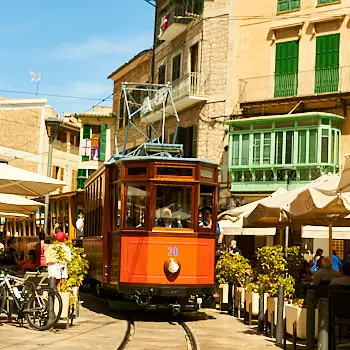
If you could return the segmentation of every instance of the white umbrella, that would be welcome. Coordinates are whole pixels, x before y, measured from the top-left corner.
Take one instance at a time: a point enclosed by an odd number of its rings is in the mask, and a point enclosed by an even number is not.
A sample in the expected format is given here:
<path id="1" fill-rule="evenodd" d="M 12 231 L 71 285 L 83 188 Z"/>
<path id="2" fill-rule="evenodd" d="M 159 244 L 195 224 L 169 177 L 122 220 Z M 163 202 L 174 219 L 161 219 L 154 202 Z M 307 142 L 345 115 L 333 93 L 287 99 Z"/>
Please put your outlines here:
<path id="1" fill-rule="evenodd" d="M 0 217 L 13 218 L 26 218 L 30 216 L 26 214 L 17 213 L 1 212 L 0 213 Z"/>
<path id="2" fill-rule="evenodd" d="M 219 214 L 218 216 L 218 220 L 222 220 L 225 219 L 230 220 L 233 222 L 237 221 L 240 217 L 243 217 L 248 215 L 261 203 L 265 203 L 263 202 L 268 201 L 272 198 L 276 198 L 288 191 L 283 188 L 279 188 L 278 190 L 273 193 L 269 196 L 252 202 L 226 211 Z"/>
<path id="3" fill-rule="evenodd" d="M 20 196 L 8 194 L 1 194 L 0 192 L 0 211 L 1 211 L 9 213 L 13 212 L 14 213 L 29 214 L 34 211 L 41 206 L 45 204 L 38 202 Z"/>
<path id="4" fill-rule="evenodd" d="M 47 194 L 53 191 L 66 185 L 63 181 L 58 180 L 19 168 L 4 163 L 0 163 L 0 193 L 15 194 L 19 195 L 32 196 L 42 196 Z"/>
<path id="5" fill-rule="evenodd" d="M 276 228 L 244 228 L 243 225 L 243 219 L 241 216 L 237 221 L 233 222 L 231 220 L 227 219 L 226 219 L 219 221 L 220 228 L 222 229 L 225 236 L 232 236 L 240 235 L 245 236 L 243 235 L 252 236 L 272 236 L 276 234 Z"/>

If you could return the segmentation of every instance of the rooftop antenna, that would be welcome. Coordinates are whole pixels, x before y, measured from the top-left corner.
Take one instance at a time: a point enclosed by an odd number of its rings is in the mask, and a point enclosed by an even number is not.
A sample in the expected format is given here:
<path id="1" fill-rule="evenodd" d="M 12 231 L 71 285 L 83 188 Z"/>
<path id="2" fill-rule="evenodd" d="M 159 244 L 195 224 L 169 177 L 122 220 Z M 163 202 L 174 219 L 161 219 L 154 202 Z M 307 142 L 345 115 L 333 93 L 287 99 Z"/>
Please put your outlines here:
<path id="1" fill-rule="evenodd" d="M 41 73 L 35 73 L 34 71 L 30 71 L 31 78 L 32 76 L 31 82 L 36 81 L 37 84 L 36 89 L 36 99 L 38 96 L 39 82 L 41 78 Z"/>

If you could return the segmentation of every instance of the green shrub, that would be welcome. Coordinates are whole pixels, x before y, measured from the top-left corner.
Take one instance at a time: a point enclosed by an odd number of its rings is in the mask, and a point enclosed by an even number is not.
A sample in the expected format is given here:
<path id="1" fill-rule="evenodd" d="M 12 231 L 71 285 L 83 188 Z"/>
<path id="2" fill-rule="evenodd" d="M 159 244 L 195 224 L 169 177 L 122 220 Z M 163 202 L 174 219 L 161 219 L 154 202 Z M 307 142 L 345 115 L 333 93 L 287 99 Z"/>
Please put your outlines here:
<path id="1" fill-rule="evenodd" d="M 234 255 L 230 255 L 228 252 L 224 252 L 219 259 L 216 268 L 216 279 L 217 283 L 222 284 L 233 283 L 234 285 L 244 287 L 247 277 L 251 276 L 252 272 L 251 266 L 249 260 L 238 254 Z"/>

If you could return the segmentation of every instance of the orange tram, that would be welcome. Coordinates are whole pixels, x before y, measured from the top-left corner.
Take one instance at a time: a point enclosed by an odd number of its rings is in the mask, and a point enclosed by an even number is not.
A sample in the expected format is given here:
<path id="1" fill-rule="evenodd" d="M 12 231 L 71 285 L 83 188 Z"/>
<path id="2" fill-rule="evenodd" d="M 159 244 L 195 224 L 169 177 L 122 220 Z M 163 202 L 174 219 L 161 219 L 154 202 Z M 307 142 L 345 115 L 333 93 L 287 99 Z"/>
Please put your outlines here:
<path id="1" fill-rule="evenodd" d="M 85 185 L 85 230 L 83 244 L 90 263 L 89 278 L 99 281 L 101 289 L 118 300 L 130 300 L 145 308 L 155 309 L 162 308 L 170 308 L 173 312 L 197 310 L 204 299 L 212 296 L 214 286 L 216 235 L 216 215 L 211 215 L 210 224 L 204 222 L 202 214 L 204 208 L 207 216 L 217 212 L 218 183 L 218 165 L 211 161 L 192 158 L 181 158 L 170 154 L 176 145 L 163 145 L 155 146 L 157 152 L 148 151 L 137 156 L 115 157 L 104 165 L 89 178 Z"/>

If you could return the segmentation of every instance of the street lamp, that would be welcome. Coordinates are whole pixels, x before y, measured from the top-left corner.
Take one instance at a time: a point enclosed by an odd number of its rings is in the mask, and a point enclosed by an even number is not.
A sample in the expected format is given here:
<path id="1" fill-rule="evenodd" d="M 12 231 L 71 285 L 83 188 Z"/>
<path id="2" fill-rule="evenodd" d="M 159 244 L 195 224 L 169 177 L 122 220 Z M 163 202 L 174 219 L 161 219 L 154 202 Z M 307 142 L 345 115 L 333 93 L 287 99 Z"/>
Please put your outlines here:
<path id="1" fill-rule="evenodd" d="M 53 143 L 55 138 L 57 137 L 61 122 L 59 121 L 61 120 L 51 117 L 50 117 L 45 120 L 45 125 L 47 133 L 49 140 L 48 165 L 47 163 L 47 176 L 50 177 L 52 176 L 52 161 Z M 49 194 L 45 195 L 45 210 L 44 227 L 44 231 L 47 236 L 48 232 L 48 227 L 49 205 Z"/>

